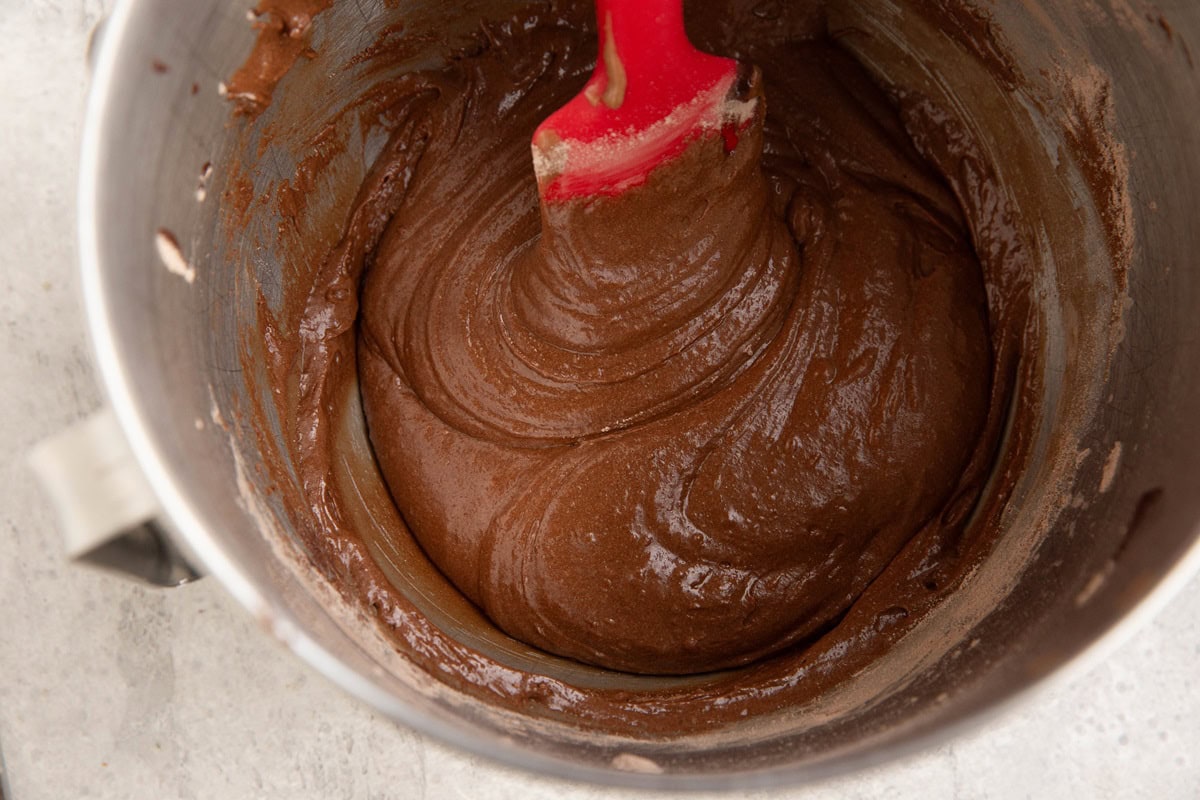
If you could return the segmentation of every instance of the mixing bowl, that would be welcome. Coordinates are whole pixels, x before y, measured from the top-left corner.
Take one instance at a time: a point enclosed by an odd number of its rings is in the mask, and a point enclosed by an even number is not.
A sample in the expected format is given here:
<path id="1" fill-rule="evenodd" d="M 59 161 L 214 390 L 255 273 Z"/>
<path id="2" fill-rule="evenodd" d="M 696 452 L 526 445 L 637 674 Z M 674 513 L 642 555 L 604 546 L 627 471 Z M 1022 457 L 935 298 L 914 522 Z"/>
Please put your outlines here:
<path id="1" fill-rule="evenodd" d="M 991 556 L 882 658 L 809 702 L 702 734 L 682 728 L 651 736 L 589 725 L 531 704 L 499 703 L 484 690 L 454 682 L 415 653 L 420 644 L 385 635 L 369 611 L 345 597 L 314 561 L 296 503 L 296 473 L 276 422 L 288 407 L 266 389 L 264 344 L 255 340 L 258 308 L 279 303 L 283 281 L 296 279 L 279 245 L 285 227 L 291 255 L 337 236 L 338 215 L 381 143 L 368 130 L 334 131 L 343 143 L 312 185 L 307 212 L 290 218 L 275 204 L 250 202 L 232 215 L 229 197 L 272 198 L 292 177 L 302 150 L 357 90 L 436 63 L 447 44 L 479 35 L 442 4 L 417 0 L 337 2 L 313 22 L 311 45 L 275 89 L 275 102 L 259 116 L 233 116 L 224 83 L 246 59 L 256 39 L 243 7 L 218 0 L 125 0 L 104 26 L 87 114 L 80 199 L 83 276 L 90 327 L 112 406 L 182 548 L 234 594 L 268 631 L 327 676 L 396 721 L 511 765 L 560 776 L 623 785 L 688 788 L 791 784 L 849 771 L 946 739 L 1069 664 L 1083 665 L 1161 603 L 1196 568 L 1200 514 L 1200 346 L 1193 315 L 1200 302 L 1200 224 L 1200 80 L 1189 45 L 1200 40 L 1200 10 L 1187 0 L 998 3 L 861 0 L 829 3 L 829 29 L 884 85 L 921 93 L 963 124 L 988 161 L 1007 173 L 1005 202 L 1024 213 L 1019 243 L 1028 256 L 1037 323 L 1027 361 L 1032 386 L 1019 411 L 1032 414 L 1021 449 L 1009 495 L 991 500 L 1000 532 Z M 436 589 L 438 576 L 405 541 L 384 552 L 374 554 L 416 610 L 412 619 L 470 647 L 497 675 L 546 674 L 569 685 L 653 690 L 655 680 L 605 672 L 528 652 L 492 629 L 462 599 Z M 352 397 L 348 397 L 343 466 L 364 498 L 383 493 Z M 381 71 L 354 59 L 385 30 L 406 55 Z M 351 520 L 367 536 L 375 525 L 366 498 Z M 500 18 L 513 3 L 478 2 L 478 15 Z M 761 19 L 782 13 L 784 2 L 760 2 L 753 9 Z"/>

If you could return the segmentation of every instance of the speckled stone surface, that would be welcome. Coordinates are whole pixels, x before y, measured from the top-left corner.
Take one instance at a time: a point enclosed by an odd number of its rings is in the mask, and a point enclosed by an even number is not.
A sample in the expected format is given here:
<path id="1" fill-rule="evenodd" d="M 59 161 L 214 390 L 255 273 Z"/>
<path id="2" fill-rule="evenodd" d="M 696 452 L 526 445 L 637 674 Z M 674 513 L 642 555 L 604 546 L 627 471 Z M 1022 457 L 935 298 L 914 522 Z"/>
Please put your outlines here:
<path id="1" fill-rule="evenodd" d="M 94 0 L 0 0 L 0 287 L 0 743 L 0 793 L 9 800 L 78 798 L 441 798 L 565 800 L 635 796 L 525 775 L 479 760 L 392 724 L 350 699 L 265 637 L 212 579 L 177 590 L 146 590 L 115 577 L 65 565 L 51 512 L 23 462 L 30 445 L 101 404 L 78 302 L 74 234 L 75 163 L 86 78 L 83 55 L 89 30 L 111 3 Z M 1200 582 L 1194 580 L 1160 615 L 1100 666 L 1047 689 L 968 736 L 919 756 L 810 789 L 745 795 L 760 798 L 1191 798 L 1200 789 Z"/>

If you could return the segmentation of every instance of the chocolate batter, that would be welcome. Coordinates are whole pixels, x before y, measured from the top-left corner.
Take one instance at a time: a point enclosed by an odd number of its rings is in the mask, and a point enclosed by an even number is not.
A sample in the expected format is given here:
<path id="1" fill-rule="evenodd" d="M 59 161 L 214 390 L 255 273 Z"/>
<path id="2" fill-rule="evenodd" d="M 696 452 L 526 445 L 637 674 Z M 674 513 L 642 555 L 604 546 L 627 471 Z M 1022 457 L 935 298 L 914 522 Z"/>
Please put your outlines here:
<path id="1" fill-rule="evenodd" d="M 360 379 L 371 439 L 398 507 L 427 553 L 456 586 L 510 634 L 545 650 L 614 669 L 648 673 L 689 673 L 738 666 L 811 637 L 840 616 L 916 531 L 939 514 L 956 489 L 987 414 L 990 360 L 983 276 L 952 193 L 908 143 L 894 111 L 854 62 L 827 42 L 813 41 L 758 52 L 769 112 L 728 154 L 720 135 L 709 136 L 620 196 L 539 205 L 528 145 L 533 128 L 574 87 L 547 70 L 513 78 L 502 70 L 522 57 L 507 41 L 475 59 L 466 75 L 431 75 L 395 163 L 384 158 L 378 167 L 411 175 L 366 273 L 360 320 Z M 562 59 L 549 41 L 540 47 L 545 64 Z"/>
<path id="2" fill-rule="evenodd" d="M 277 474 L 295 473 L 303 496 L 285 500 L 318 568 L 380 619 L 409 659 L 454 686 L 528 709 L 625 732 L 709 728 L 816 695 L 871 663 L 954 587 L 989 550 L 990 519 L 1004 503 L 1007 478 L 980 500 L 1007 421 L 1009 464 L 1019 463 L 1027 428 L 1008 420 L 1029 313 L 1010 209 L 991 194 L 996 176 L 952 118 L 897 89 L 886 93 L 829 35 L 816 2 L 774 16 L 736 2 L 688 9 L 696 43 L 761 69 L 766 116 L 729 150 L 722 139 L 702 140 L 639 187 L 615 198 L 539 206 L 528 142 L 537 124 L 580 89 L 595 60 L 590 4 L 532 4 L 510 18 L 483 23 L 467 45 L 447 46 L 445 64 L 378 83 L 346 108 L 375 141 L 358 195 L 332 213 L 327 253 L 291 274 L 278 318 L 260 301 L 269 393 L 278 410 L 256 413 L 291 443 Z M 395 577 L 420 573 L 410 535 L 455 588 L 515 641 L 479 651 L 427 615 L 434 579 L 407 587 Z M 345 474 L 355 392 L 361 392 L 373 450 L 394 502 L 383 505 Z M 333 122 L 276 198 L 284 218 L 299 217 L 335 143 Z M 698 677 L 609 685 L 538 651 L 625 672 Z M 383 32 L 357 63 L 384 61 L 403 43 L 400 30 Z M 234 225 L 250 205 L 236 173 L 226 202 Z"/>

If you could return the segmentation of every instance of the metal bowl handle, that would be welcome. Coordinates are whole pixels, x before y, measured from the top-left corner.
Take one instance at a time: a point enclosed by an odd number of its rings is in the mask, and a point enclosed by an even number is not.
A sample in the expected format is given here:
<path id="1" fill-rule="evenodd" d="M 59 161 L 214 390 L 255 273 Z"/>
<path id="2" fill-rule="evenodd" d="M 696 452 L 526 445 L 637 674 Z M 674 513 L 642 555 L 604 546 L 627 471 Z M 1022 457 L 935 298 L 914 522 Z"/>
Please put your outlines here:
<path id="1" fill-rule="evenodd" d="M 201 577 L 199 572 L 184 558 L 166 529 L 158 501 L 137 462 L 111 409 L 104 408 L 78 423 L 37 444 L 28 455 L 29 464 L 52 503 L 59 518 L 68 560 L 109 570 L 159 586 L 178 586 Z"/>

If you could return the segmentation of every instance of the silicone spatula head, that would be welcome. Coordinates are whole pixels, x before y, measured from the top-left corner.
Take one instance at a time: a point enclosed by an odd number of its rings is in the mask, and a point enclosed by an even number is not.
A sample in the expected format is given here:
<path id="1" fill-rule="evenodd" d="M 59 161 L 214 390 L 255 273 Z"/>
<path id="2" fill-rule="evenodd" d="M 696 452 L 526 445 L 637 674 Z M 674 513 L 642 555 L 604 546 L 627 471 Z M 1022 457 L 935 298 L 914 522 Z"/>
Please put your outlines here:
<path id="1" fill-rule="evenodd" d="M 724 136 L 735 144 L 737 130 L 754 116 L 753 105 L 733 97 L 738 75 L 738 62 L 703 53 L 692 46 L 685 33 L 682 0 L 596 0 L 599 52 L 595 71 L 581 92 L 538 126 L 533 138 L 534 164 L 543 201 L 561 201 L 598 196 L 615 196 L 645 182 L 650 172 L 683 152 L 694 139 L 705 135 Z"/>

